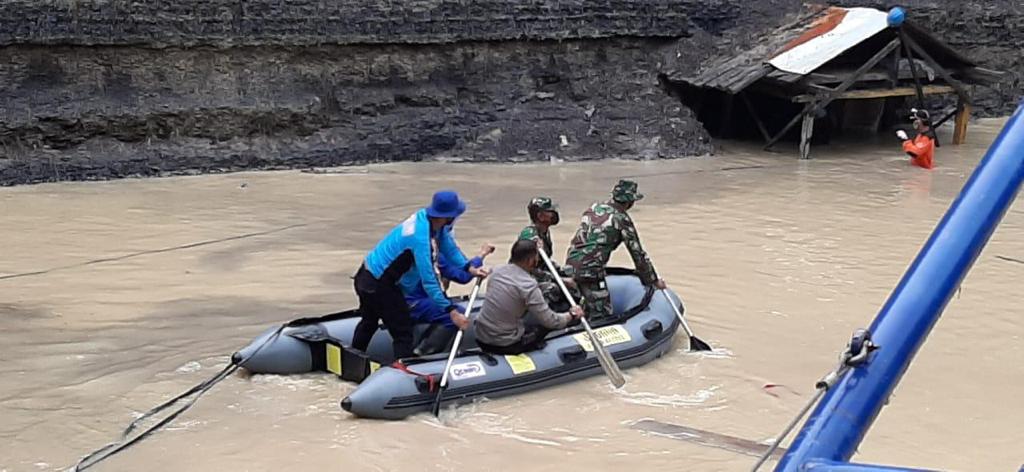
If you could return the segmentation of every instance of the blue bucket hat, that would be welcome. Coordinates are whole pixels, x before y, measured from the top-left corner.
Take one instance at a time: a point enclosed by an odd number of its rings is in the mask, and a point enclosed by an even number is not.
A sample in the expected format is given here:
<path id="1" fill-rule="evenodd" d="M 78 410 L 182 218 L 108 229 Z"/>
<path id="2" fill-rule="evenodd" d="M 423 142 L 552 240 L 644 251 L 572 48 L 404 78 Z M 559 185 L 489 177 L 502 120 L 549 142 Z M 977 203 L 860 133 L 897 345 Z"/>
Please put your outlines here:
<path id="1" fill-rule="evenodd" d="M 461 200 L 456 192 L 452 190 L 443 190 L 435 193 L 430 206 L 426 208 L 428 217 L 441 218 L 455 218 L 461 215 L 465 211 L 466 207 L 465 202 Z"/>

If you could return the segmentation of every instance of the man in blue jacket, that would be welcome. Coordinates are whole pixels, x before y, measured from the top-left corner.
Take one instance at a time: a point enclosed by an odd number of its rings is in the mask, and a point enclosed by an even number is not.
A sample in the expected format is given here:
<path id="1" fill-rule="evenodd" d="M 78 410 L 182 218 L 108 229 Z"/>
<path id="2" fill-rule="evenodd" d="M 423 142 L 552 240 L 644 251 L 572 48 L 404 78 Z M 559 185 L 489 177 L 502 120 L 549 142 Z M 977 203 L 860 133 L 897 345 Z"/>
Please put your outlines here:
<path id="1" fill-rule="evenodd" d="M 451 225 L 467 208 L 455 191 L 443 190 L 434 194 L 431 205 L 418 211 L 393 229 L 367 256 L 356 274 L 354 284 L 359 301 L 361 320 L 356 326 L 352 344 L 353 348 L 365 351 L 378 327 L 378 322 L 383 321 L 393 340 L 394 357 L 398 359 L 413 356 L 413 323 L 404 296 L 422 287 L 435 307 L 448 314 L 452 323 L 460 329 L 467 329 L 470 321 L 444 293 L 436 264 L 439 255 L 443 255 L 448 263 L 466 270 L 473 276 L 486 277 L 487 269 L 471 267 L 451 234 Z"/>
<path id="2" fill-rule="evenodd" d="M 430 323 L 413 352 L 417 355 L 422 356 L 446 351 L 454 336 L 456 328 L 448 313 L 437 307 L 420 284 L 413 292 L 405 292 L 405 299 L 409 307 L 411 317 L 414 323 Z M 438 267 L 442 280 L 443 289 L 447 290 L 449 281 L 465 285 L 469 283 L 475 278 L 467 269 L 449 264 L 443 254 L 438 256 Z M 484 244 L 478 255 L 469 260 L 469 267 L 479 268 L 483 266 L 484 260 L 487 256 L 494 252 L 495 248 L 489 244 Z"/>

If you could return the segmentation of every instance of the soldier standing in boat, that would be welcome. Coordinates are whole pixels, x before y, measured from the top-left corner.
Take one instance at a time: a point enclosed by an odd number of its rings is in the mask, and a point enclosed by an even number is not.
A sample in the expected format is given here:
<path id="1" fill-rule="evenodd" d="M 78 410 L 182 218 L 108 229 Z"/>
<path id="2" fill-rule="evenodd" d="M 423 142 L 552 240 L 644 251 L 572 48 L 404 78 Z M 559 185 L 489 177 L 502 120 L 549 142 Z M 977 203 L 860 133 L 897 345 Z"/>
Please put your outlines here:
<path id="1" fill-rule="evenodd" d="M 637 274 L 643 283 L 661 289 L 666 287 L 664 280 L 658 277 L 648 256 L 641 245 L 637 230 L 627 211 L 633 207 L 635 202 L 643 198 L 643 194 L 638 193 L 637 182 L 621 179 L 612 191 L 612 199 L 606 202 L 596 203 L 583 213 L 580 226 L 570 244 L 566 259 L 565 272 L 574 279 L 584 299 L 583 307 L 593 326 L 615 322 L 609 291 L 605 282 L 606 272 L 605 268 L 613 252 L 619 245 L 624 243 L 634 262 Z"/>
<path id="2" fill-rule="evenodd" d="M 533 240 L 549 257 L 553 256 L 554 249 L 549 228 L 558 224 L 560 220 L 557 204 L 549 197 L 540 196 L 532 199 L 527 207 L 531 223 L 520 232 L 517 240 Z M 556 306 L 567 309 L 568 303 L 553 276 L 542 264 L 533 270 L 532 274 L 537 281 L 543 294 L 549 305 Z M 555 266 L 572 296 L 579 300 L 579 293 L 572 278 L 567 276 L 562 269 Z"/>

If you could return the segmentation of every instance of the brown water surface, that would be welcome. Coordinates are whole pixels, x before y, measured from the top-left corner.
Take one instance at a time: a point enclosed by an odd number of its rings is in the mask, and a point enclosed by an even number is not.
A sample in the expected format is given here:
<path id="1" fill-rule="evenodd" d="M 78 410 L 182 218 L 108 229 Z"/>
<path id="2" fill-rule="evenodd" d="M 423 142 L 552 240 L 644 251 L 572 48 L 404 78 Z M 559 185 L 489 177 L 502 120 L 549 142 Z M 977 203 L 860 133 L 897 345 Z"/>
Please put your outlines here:
<path id="1" fill-rule="evenodd" d="M 693 329 L 718 349 L 711 355 L 691 355 L 678 337 L 674 353 L 628 374 L 627 387 L 613 392 L 603 376 L 511 398 L 484 401 L 445 413 L 444 424 L 424 414 L 399 422 L 356 420 L 337 406 L 351 386 L 327 375 L 230 377 L 169 428 L 99 466 L 95 470 L 496 470 L 747 470 L 755 459 L 729 451 L 645 434 L 629 427 L 636 419 L 649 418 L 759 441 L 774 437 L 810 396 L 814 381 L 831 368 L 853 329 L 867 326 L 1000 127 L 1000 120 L 972 126 L 971 145 L 940 147 L 934 172 L 912 168 L 889 141 L 818 149 L 810 162 L 731 143 L 717 157 L 673 161 L 511 165 L 385 164 L 331 174 L 273 172 L 90 183 L 52 184 L 0 189 L 0 380 L 0 471 L 59 470 L 113 438 L 133 417 L 223 368 L 230 354 L 270 325 L 296 317 L 338 310 L 355 304 L 349 276 L 375 241 L 442 187 L 456 187 L 471 205 L 458 224 L 458 238 L 468 253 L 487 240 L 500 247 L 492 262 L 501 262 L 526 217 L 525 206 L 531 195 L 551 195 L 561 203 L 563 223 L 554 230 L 560 255 L 585 204 L 605 196 L 619 176 L 633 176 L 647 196 L 631 213 L 660 274 L 684 297 Z M 1024 216 L 1019 205 L 1010 211 L 862 446 L 856 460 L 952 470 L 1016 470 L 1024 461 L 1024 327 L 1020 307 L 1024 305 Z M 614 262 L 631 265 L 624 252 Z M 766 382 L 789 387 L 764 390 Z"/>

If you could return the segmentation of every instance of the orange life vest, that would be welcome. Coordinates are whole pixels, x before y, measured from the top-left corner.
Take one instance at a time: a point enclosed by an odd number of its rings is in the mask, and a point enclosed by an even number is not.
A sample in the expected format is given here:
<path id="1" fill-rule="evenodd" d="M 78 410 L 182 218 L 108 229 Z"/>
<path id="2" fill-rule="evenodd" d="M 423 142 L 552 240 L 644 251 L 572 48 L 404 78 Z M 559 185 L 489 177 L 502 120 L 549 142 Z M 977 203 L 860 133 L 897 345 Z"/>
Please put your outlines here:
<path id="1" fill-rule="evenodd" d="M 913 164 L 923 168 L 929 169 L 933 169 L 934 145 L 935 143 L 933 138 L 929 136 L 929 133 L 919 133 L 916 137 L 911 140 L 907 140 L 903 142 L 903 150 L 912 158 L 911 161 Z"/>

